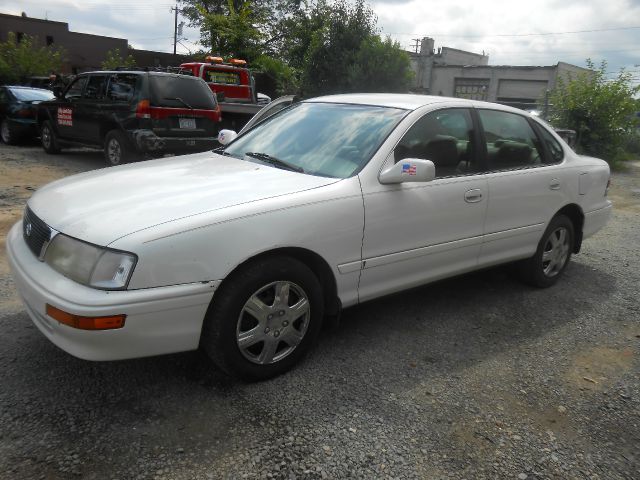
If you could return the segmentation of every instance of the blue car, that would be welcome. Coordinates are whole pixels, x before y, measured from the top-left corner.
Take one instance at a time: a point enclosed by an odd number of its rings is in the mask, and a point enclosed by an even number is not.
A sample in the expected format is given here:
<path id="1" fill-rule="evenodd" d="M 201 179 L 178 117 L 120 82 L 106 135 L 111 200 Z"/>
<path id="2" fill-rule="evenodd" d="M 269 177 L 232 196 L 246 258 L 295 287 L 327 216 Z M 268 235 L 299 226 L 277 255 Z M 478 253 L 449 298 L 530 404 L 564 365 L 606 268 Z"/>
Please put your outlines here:
<path id="1" fill-rule="evenodd" d="M 54 94 L 50 90 L 19 86 L 0 86 L 0 137 L 5 144 L 14 144 L 23 139 L 32 138 L 38 135 L 37 120 L 37 106 L 40 102 L 55 99 Z"/>

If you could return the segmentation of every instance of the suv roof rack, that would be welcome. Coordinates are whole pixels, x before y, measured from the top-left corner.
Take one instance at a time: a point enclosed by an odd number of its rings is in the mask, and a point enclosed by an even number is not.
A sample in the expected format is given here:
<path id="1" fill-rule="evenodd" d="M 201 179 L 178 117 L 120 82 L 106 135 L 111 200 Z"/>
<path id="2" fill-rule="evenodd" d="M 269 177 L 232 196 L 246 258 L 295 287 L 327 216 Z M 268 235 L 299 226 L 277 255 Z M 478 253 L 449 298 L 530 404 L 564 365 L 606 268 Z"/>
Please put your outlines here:
<path id="1" fill-rule="evenodd" d="M 184 69 L 180 67 L 173 67 L 169 66 L 165 67 L 159 66 L 135 66 L 131 67 L 123 66 L 119 66 L 113 69 L 115 71 L 133 71 L 154 72 L 158 72 L 180 74 L 182 75 L 193 76 L 193 74 L 190 70 Z"/>

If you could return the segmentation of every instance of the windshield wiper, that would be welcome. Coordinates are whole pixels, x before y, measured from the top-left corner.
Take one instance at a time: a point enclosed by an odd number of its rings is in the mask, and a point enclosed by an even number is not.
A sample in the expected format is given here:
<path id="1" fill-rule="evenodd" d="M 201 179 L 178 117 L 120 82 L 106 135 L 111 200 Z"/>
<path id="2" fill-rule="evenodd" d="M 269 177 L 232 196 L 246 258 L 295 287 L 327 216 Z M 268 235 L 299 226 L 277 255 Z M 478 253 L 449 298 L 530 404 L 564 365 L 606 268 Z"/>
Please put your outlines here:
<path id="1" fill-rule="evenodd" d="M 256 158 L 272 165 L 300 173 L 305 173 L 303 168 L 285 161 L 261 152 L 245 152 L 245 155 L 251 157 Z"/>
<path id="2" fill-rule="evenodd" d="M 164 97 L 164 100 L 173 100 L 178 101 L 184 105 L 188 108 L 192 110 L 193 110 L 193 107 L 190 105 L 180 97 Z"/>

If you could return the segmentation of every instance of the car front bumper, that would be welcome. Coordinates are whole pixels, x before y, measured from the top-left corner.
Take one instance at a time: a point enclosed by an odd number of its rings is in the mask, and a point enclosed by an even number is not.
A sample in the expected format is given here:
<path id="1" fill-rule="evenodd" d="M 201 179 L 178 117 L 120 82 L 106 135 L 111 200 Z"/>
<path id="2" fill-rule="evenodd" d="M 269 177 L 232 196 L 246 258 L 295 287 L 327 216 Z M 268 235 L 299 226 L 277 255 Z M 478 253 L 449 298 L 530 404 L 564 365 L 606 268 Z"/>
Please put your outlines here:
<path id="1" fill-rule="evenodd" d="M 125 291 L 104 291 L 86 287 L 63 276 L 35 257 L 22 238 L 22 222 L 18 222 L 9 232 L 6 243 L 9 262 L 17 289 L 33 322 L 42 333 L 58 347 L 79 358 L 96 361 L 128 359 L 197 349 L 203 320 L 214 292 L 220 282 L 216 281 Z M 53 319 L 46 314 L 46 303 L 74 315 L 91 316 L 127 315 L 125 325 L 120 329 L 89 331 L 72 328 Z"/>

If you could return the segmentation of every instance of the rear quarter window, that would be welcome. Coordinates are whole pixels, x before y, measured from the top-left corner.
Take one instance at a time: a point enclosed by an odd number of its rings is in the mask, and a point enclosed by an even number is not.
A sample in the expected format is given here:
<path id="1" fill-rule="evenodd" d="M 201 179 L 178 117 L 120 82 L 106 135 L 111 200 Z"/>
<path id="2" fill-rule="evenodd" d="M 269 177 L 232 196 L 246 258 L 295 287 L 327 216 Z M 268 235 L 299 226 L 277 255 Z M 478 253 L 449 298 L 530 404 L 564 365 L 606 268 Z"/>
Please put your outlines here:
<path id="1" fill-rule="evenodd" d="M 124 74 L 115 74 L 110 79 L 107 91 L 107 98 L 113 101 L 118 102 L 128 103 L 134 99 L 140 79 L 140 75 L 123 73 Z"/>

